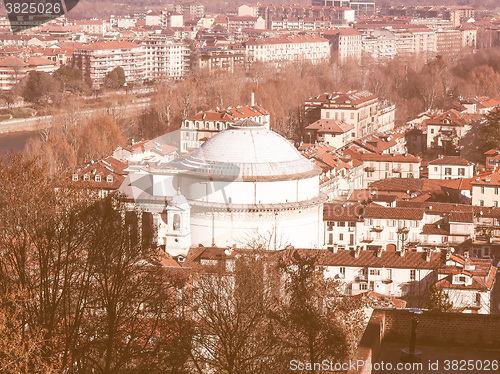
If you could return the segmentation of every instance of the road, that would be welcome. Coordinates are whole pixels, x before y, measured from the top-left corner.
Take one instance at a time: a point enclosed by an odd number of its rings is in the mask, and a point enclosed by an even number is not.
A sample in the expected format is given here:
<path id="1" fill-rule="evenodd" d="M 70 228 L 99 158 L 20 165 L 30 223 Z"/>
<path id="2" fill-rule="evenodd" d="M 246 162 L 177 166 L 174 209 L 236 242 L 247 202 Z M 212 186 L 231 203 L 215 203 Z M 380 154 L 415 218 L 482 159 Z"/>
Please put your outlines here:
<path id="1" fill-rule="evenodd" d="M 51 115 L 43 116 L 9 120 L 0 122 L 0 136 L 5 133 L 20 132 L 25 132 L 36 131 L 45 126 L 55 116 Z M 118 107 L 114 107 L 113 109 L 118 111 L 125 112 L 135 111 L 146 108 L 149 104 L 151 98 L 140 98 L 142 99 L 137 99 L 135 103 L 129 105 Z M 98 108 L 83 111 L 80 113 L 89 116 L 104 110 L 107 108 Z"/>

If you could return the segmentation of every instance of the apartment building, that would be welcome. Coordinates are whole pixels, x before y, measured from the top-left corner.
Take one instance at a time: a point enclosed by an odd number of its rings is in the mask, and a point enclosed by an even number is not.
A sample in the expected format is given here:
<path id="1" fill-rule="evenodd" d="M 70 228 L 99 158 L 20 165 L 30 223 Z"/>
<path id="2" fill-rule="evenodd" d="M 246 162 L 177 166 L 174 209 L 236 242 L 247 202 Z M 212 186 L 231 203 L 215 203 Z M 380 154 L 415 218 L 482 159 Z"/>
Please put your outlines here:
<path id="1" fill-rule="evenodd" d="M 461 52 L 462 46 L 462 34 L 460 30 L 436 30 L 436 55 L 446 55 L 455 56 Z"/>
<path id="2" fill-rule="evenodd" d="M 75 25 L 81 28 L 86 34 L 102 36 L 106 33 L 106 24 L 104 20 L 98 19 L 91 19 L 87 20 L 75 20 Z"/>
<path id="3" fill-rule="evenodd" d="M 173 4 L 173 10 L 177 13 L 181 14 L 187 19 L 195 19 L 202 18 L 205 13 L 204 5 L 200 3 L 194 2 L 178 2 Z"/>
<path id="4" fill-rule="evenodd" d="M 261 62 L 270 63 L 289 62 L 302 62 L 319 63 L 330 61 L 330 48 L 328 40 L 316 35 L 291 35 L 277 38 L 256 38 L 248 40 L 244 43 L 246 58 L 248 63 Z"/>
<path id="5" fill-rule="evenodd" d="M 333 30 L 329 30 L 322 33 L 322 36 L 329 41 L 331 48 L 332 56 L 336 56 L 342 61 L 348 59 L 360 59 L 362 51 L 362 34 L 357 30 L 353 28 L 338 28 Z"/>
<path id="6" fill-rule="evenodd" d="M 360 137 L 368 134 L 374 131 L 387 131 L 394 128 L 395 112 L 395 106 L 390 104 L 380 102 L 377 96 L 367 91 L 357 91 L 325 93 L 308 99 L 305 103 L 305 120 L 306 126 L 320 119 L 334 119 L 343 121 L 350 125 L 354 126 L 354 137 Z"/>
<path id="7" fill-rule="evenodd" d="M 146 79 L 150 81 L 172 78 L 176 79 L 184 77 L 190 73 L 190 47 L 185 43 L 176 41 L 172 38 L 163 34 L 156 33 L 151 35 L 141 43 L 146 52 Z"/>
<path id="8" fill-rule="evenodd" d="M 220 71 L 234 72 L 235 68 L 240 67 L 244 67 L 245 61 L 245 53 L 237 49 L 226 49 L 212 48 L 202 48 L 198 50 L 199 56 L 199 65 L 200 69 L 205 70 L 210 74 Z"/>
<path id="9" fill-rule="evenodd" d="M 324 206 L 323 222 L 324 224 L 324 238 L 325 240 L 324 247 L 332 251 L 340 249 L 340 250 L 349 249 L 354 250 L 358 243 L 358 235 L 362 232 L 364 208 L 363 204 L 349 204 L 327 203 Z"/>
<path id="10" fill-rule="evenodd" d="M 332 146 L 336 149 L 341 148 L 353 139 L 355 134 L 353 125 L 340 120 L 332 119 L 321 119 L 306 127 L 306 139 L 311 143 L 322 142 Z"/>
<path id="11" fill-rule="evenodd" d="M 261 17 L 265 20 L 267 29 L 272 29 L 273 20 L 312 19 L 322 18 L 327 19 L 333 24 L 339 25 L 354 22 L 355 12 L 352 8 L 346 7 L 291 5 L 278 5 L 259 3 L 257 4 L 247 4 L 241 5 L 238 9 L 238 15 L 242 16 Z"/>
<path id="12" fill-rule="evenodd" d="M 442 156 L 437 159 L 433 160 L 428 163 L 428 178 L 431 179 L 446 179 L 444 180 L 463 178 L 472 178 L 474 175 L 474 163 L 471 162 L 463 158 L 456 156 Z"/>
<path id="13" fill-rule="evenodd" d="M 472 205 L 478 206 L 493 207 L 499 207 L 500 201 L 500 173 L 496 172 L 482 177 L 478 176 L 471 182 L 472 188 Z"/>
<path id="14" fill-rule="evenodd" d="M 142 83 L 146 78 L 146 51 L 145 47 L 135 43 L 120 41 L 111 41 L 109 42 L 98 42 L 77 48 L 73 53 L 73 65 L 81 70 L 83 75 L 91 79 L 94 88 L 102 88 L 107 74 L 117 67 L 122 67 L 125 73 L 126 79 L 126 84 L 131 83 Z"/>
<path id="15" fill-rule="evenodd" d="M 44 57 L 31 57 L 23 59 L 16 57 L 6 57 L 4 58 L 0 58 L 0 90 L 10 90 L 31 71 L 37 71 L 41 72 L 52 73 L 60 67 L 56 62 Z"/>
<path id="16" fill-rule="evenodd" d="M 201 146 L 201 144 L 214 135 L 219 132 L 227 129 L 233 122 L 241 120 L 249 119 L 264 125 L 268 130 L 270 127 L 270 115 L 268 111 L 262 107 L 256 104 L 252 101 L 251 105 L 247 106 L 241 106 L 234 108 L 212 110 L 199 113 L 183 120 L 180 132 L 180 149 L 183 154 Z"/>
<path id="17" fill-rule="evenodd" d="M 362 161 L 365 174 L 363 180 L 363 188 L 368 188 L 370 184 L 381 179 L 394 178 L 420 178 L 420 170 L 421 158 L 411 155 L 372 154 L 370 153 L 359 155 L 359 160 Z"/>
<path id="18" fill-rule="evenodd" d="M 468 116 L 453 109 L 433 117 L 427 121 L 427 149 L 435 149 L 440 150 L 445 154 L 451 151 L 457 150 L 460 145 L 461 138 L 467 134 L 471 127 L 472 121 Z"/>

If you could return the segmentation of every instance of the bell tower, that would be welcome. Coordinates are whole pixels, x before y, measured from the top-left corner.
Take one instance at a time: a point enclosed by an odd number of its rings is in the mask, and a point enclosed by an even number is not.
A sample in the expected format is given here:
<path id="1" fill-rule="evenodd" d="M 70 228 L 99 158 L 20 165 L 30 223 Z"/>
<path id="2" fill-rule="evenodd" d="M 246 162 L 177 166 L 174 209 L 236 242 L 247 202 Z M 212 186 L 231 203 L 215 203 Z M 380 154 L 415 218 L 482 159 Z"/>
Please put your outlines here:
<path id="1" fill-rule="evenodd" d="M 170 255 L 174 257 L 180 255 L 186 256 L 191 245 L 190 216 L 190 207 L 185 197 L 179 192 L 171 198 L 162 214 L 158 229 L 159 244 L 165 245 L 165 251 Z"/>

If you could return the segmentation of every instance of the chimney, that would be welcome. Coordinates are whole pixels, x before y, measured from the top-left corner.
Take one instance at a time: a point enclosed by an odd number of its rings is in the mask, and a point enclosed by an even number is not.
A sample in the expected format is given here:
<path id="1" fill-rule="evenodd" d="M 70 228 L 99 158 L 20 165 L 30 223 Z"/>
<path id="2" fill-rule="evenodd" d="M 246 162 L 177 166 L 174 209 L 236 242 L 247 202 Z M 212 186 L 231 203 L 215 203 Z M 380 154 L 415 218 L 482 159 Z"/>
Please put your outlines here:
<path id="1" fill-rule="evenodd" d="M 252 107 L 255 106 L 255 94 L 253 91 L 251 94 L 251 105 Z"/>
<path id="2" fill-rule="evenodd" d="M 467 260 L 469 260 L 469 251 L 467 250 L 465 251 L 464 252 L 464 258 Z"/>
<path id="3" fill-rule="evenodd" d="M 375 251 L 375 253 L 376 257 L 380 258 L 382 255 L 382 253 L 383 251 L 381 247 L 379 248 Z"/>
<path id="4" fill-rule="evenodd" d="M 361 249 L 360 246 L 357 246 L 354 250 L 354 258 L 359 258 L 360 253 Z"/>
<path id="5" fill-rule="evenodd" d="M 447 248 L 446 250 L 445 259 L 448 260 L 451 258 L 451 248 Z"/>
<path id="6" fill-rule="evenodd" d="M 334 244 L 332 252 L 334 253 L 334 254 L 338 252 L 338 245 L 336 244 Z"/>
<path id="7" fill-rule="evenodd" d="M 428 262 L 430 262 L 431 258 L 432 252 L 429 248 L 427 251 L 426 249 L 425 256 L 425 260 Z"/>
<path id="8" fill-rule="evenodd" d="M 406 251 L 404 248 L 400 250 L 399 253 L 400 257 L 404 257 L 406 253 Z"/>

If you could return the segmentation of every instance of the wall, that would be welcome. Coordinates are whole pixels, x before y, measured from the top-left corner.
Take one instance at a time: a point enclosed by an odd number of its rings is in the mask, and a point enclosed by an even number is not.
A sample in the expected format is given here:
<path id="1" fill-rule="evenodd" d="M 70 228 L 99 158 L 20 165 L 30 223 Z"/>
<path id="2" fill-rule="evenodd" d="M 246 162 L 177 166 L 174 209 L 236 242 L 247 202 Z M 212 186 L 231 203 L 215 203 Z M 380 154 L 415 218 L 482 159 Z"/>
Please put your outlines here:
<path id="1" fill-rule="evenodd" d="M 423 344 L 449 347 L 460 346 L 473 346 L 477 348 L 497 348 L 500 343 L 500 315 L 485 315 L 454 313 L 425 312 L 419 316 L 419 324 L 417 332 L 417 344 Z M 352 361 L 362 360 L 366 362 L 376 362 L 381 350 L 381 344 L 384 339 L 408 341 L 411 330 L 411 320 L 414 315 L 407 310 L 374 310 L 366 329 L 361 339 Z M 365 365 L 356 370 L 348 370 L 348 374 L 371 374 L 371 370 Z"/>

